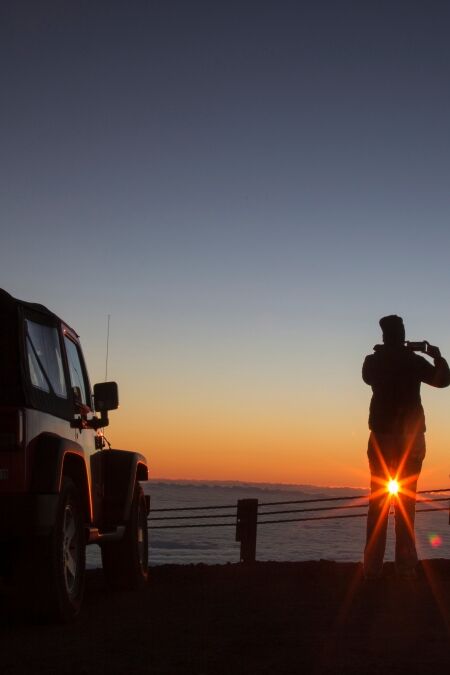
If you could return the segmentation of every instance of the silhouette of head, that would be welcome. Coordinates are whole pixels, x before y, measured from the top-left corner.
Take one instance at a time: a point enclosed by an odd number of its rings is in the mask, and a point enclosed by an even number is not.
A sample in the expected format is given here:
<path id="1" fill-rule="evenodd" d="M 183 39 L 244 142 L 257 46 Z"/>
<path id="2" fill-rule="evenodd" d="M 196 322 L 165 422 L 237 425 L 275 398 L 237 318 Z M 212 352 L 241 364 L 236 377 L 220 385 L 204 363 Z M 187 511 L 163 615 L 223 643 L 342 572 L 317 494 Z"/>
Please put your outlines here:
<path id="1" fill-rule="evenodd" d="M 391 346 L 400 346 L 404 344 L 405 340 L 405 330 L 403 320 L 402 318 L 396 315 L 388 315 L 380 319 L 379 323 L 382 330 L 384 344 Z"/>

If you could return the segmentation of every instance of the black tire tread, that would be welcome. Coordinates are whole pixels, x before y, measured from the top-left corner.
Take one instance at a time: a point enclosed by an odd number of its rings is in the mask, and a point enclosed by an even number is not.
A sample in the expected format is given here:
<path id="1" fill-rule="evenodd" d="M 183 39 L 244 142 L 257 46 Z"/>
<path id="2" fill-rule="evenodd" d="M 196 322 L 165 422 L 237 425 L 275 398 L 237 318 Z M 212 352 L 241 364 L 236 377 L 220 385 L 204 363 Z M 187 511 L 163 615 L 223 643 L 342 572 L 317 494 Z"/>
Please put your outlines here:
<path id="1" fill-rule="evenodd" d="M 48 621 L 69 622 L 76 618 L 81 608 L 84 592 L 85 570 L 85 538 L 82 511 L 78 490 L 72 479 L 64 476 L 62 484 L 55 526 L 51 534 L 46 536 L 34 537 L 25 544 L 22 559 L 17 569 L 17 581 L 21 581 L 17 589 L 16 601 L 19 609 L 30 615 L 32 619 L 39 621 Z M 66 592 L 62 566 L 62 556 L 61 531 L 65 506 L 68 501 L 72 502 L 76 516 L 80 546 L 79 551 L 77 591 L 75 597 L 69 598 Z"/>
<path id="2" fill-rule="evenodd" d="M 111 588 L 118 590 L 137 590 L 143 588 L 148 580 L 148 546 L 147 529 L 145 529 L 144 542 L 145 557 L 144 568 L 140 564 L 137 545 L 137 531 L 139 514 L 142 518 L 142 510 L 146 515 L 146 504 L 144 494 L 141 486 L 136 484 L 134 491 L 129 521 L 128 521 L 123 539 L 116 542 L 104 542 L 101 546 L 103 570 L 108 584 Z"/>

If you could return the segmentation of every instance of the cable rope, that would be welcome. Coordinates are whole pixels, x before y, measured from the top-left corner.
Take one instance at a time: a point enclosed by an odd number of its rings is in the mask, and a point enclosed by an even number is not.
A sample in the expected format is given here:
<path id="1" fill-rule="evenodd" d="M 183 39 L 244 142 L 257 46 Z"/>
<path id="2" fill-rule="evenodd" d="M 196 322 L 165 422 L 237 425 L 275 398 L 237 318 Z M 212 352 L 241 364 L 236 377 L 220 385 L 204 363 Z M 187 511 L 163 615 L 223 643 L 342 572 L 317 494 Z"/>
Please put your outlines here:
<path id="1" fill-rule="evenodd" d="M 315 503 L 335 501 L 354 500 L 358 499 L 368 501 L 371 495 L 360 495 L 358 496 L 350 496 L 319 498 L 312 498 L 301 500 L 296 500 L 269 502 L 259 502 L 259 507 L 268 506 L 296 504 Z M 236 504 L 229 504 L 225 505 L 197 506 L 169 507 L 152 509 L 152 512 L 168 512 L 183 511 L 206 510 L 214 509 L 215 510 L 236 508 Z M 417 491 L 416 494 L 432 494 L 442 492 L 450 492 L 450 488 L 438 488 L 431 490 L 427 490 Z"/>
<path id="2" fill-rule="evenodd" d="M 352 504 L 350 505 L 335 506 L 325 507 L 314 507 L 303 509 L 294 509 L 275 511 L 263 511 L 259 513 L 260 516 L 277 515 L 292 513 L 300 513 L 326 511 L 356 509 L 366 508 L 367 504 Z M 198 518 L 206 519 L 204 518 L 236 517 L 236 513 L 228 514 L 187 515 L 181 516 L 162 516 L 152 517 L 151 513 L 157 510 L 155 508 L 150 514 L 148 519 L 154 521 L 177 520 L 184 520 Z M 444 502 L 448 497 L 440 497 L 442 498 L 427 499 L 423 499 L 418 503 Z M 258 506 L 262 506 L 260 503 Z"/>
<path id="3" fill-rule="evenodd" d="M 325 520 L 366 517 L 368 513 L 360 513 L 356 514 L 346 514 L 326 516 L 314 516 L 301 518 L 270 520 L 264 520 L 256 522 L 258 525 L 271 524 L 277 524 L 291 522 L 299 522 Z M 234 527 L 236 523 L 197 523 L 193 524 L 168 525 L 148 526 L 148 529 L 154 530 L 157 529 L 174 529 L 204 527 L 225 527 L 229 526 Z M 447 511 L 448 507 L 430 507 L 432 508 L 421 509 L 417 509 L 415 513 L 422 513 L 434 511 Z"/>

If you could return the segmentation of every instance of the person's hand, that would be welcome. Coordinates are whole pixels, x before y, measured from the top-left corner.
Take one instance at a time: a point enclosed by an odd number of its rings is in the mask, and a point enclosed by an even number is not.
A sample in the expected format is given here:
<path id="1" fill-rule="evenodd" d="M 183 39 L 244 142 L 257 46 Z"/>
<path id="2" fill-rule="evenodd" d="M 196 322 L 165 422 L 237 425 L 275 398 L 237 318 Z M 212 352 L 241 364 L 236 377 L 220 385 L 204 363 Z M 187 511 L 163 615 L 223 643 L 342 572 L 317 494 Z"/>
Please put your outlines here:
<path id="1" fill-rule="evenodd" d="M 429 356 L 434 359 L 442 357 L 439 348 L 436 346 L 431 345 L 430 343 L 426 342 L 426 351 L 425 353 Z"/>

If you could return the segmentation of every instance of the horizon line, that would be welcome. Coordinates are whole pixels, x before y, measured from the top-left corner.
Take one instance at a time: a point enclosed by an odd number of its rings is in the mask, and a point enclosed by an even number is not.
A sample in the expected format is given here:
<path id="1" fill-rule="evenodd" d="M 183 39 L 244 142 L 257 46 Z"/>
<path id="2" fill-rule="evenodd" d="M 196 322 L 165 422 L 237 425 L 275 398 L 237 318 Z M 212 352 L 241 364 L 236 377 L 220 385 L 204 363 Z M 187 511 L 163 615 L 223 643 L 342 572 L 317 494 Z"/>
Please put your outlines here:
<path id="1" fill-rule="evenodd" d="M 361 490 L 369 491 L 369 486 L 331 485 L 321 485 L 313 483 L 291 483 L 264 481 L 231 479 L 205 478 L 171 478 L 160 476 L 153 476 L 148 479 L 148 482 L 154 481 L 175 482 L 186 482 L 209 483 L 228 483 L 236 485 L 240 484 L 284 486 L 285 487 L 306 487 L 315 488 Z"/>

